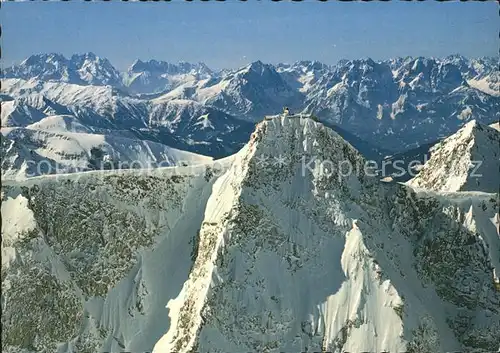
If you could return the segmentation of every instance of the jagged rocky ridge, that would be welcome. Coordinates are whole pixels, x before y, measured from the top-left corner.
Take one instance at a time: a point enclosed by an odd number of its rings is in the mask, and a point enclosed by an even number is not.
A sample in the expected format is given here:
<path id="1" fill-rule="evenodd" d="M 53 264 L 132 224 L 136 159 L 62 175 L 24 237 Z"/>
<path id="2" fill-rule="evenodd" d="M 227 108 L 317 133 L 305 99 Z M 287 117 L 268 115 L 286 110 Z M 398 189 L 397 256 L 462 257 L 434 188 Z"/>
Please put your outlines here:
<path id="1" fill-rule="evenodd" d="M 498 195 L 478 192 L 444 193 L 412 190 L 409 186 L 381 183 L 360 168 L 357 174 L 346 175 L 337 163 L 363 166 L 364 158 L 331 129 L 309 118 L 277 118 L 259 123 L 249 143 L 235 156 L 197 169 L 158 169 L 146 175 L 139 171 L 93 172 L 68 176 L 34 178 L 23 182 L 10 182 L 2 187 L 2 325 L 2 350 L 7 352 L 138 351 L 171 352 L 204 351 L 344 351 L 439 352 L 463 350 L 485 352 L 497 351 L 500 332 L 499 293 L 494 281 L 494 272 L 499 273 Z M 330 163 L 307 164 L 313 157 Z"/>
<path id="2" fill-rule="evenodd" d="M 409 185 L 422 188 L 439 191 L 474 191 L 499 192 L 500 184 L 499 176 L 500 168 L 500 131 L 472 120 L 456 133 L 437 144 L 430 149 L 430 159 L 422 168 L 420 172 L 416 177 L 409 181 Z"/>
<path id="3" fill-rule="evenodd" d="M 165 101 L 160 99 L 146 100 L 129 97 L 111 87 L 99 86 L 86 86 L 56 82 L 49 82 L 34 80 L 7 79 L 2 82 L 2 91 L 7 92 L 7 96 L 2 99 L 2 127 L 24 127 L 35 124 L 45 119 L 60 115 L 71 116 L 89 131 L 106 131 L 106 135 L 127 135 L 139 140 L 147 140 L 183 150 L 216 157 L 225 156 L 240 148 L 247 140 L 254 124 L 239 120 L 217 109 L 187 100 L 179 100 Z"/>
<path id="4" fill-rule="evenodd" d="M 455 132 L 465 122 L 474 119 L 484 123 L 490 123 L 499 119 L 498 111 L 499 97 L 498 88 L 483 91 L 471 86 L 470 73 L 462 73 L 457 65 L 447 60 L 423 58 L 409 58 L 395 62 L 376 62 L 370 59 L 346 61 L 338 65 L 313 85 L 307 94 L 305 112 L 315 113 L 320 119 L 332 122 L 355 134 L 366 141 L 379 146 L 398 152 L 432 142 Z M 488 78 L 498 75 L 498 69 L 496 65 L 491 67 Z"/>
<path id="5" fill-rule="evenodd" d="M 208 78 L 214 74 L 204 63 L 192 64 L 186 62 L 182 62 L 176 65 L 163 61 L 150 60 L 145 62 L 140 60 L 136 60 L 122 77 L 127 90 L 133 93 L 143 94 L 160 93 L 167 91 L 186 81 L 205 78 Z"/>
<path id="6" fill-rule="evenodd" d="M 239 69 L 216 72 L 201 64 L 180 63 L 176 64 L 157 61 L 137 61 L 123 74 L 111 68 L 108 61 L 89 53 L 68 59 L 56 54 L 32 56 L 22 63 L 3 71 L 2 100 L 2 123 L 11 126 L 24 126 L 27 120 L 32 123 L 48 115 L 72 114 L 88 126 L 132 130 L 139 138 L 148 139 L 193 152 L 219 157 L 230 155 L 240 149 L 253 129 L 253 122 L 260 120 L 263 115 L 279 113 L 285 104 L 294 112 L 313 113 L 323 121 L 335 125 L 373 146 L 396 153 L 434 142 L 455 132 L 468 121 L 473 120 L 488 124 L 499 119 L 500 104 L 498 60 L 491 58 L 467 59 L 458 55 L 440 58 L 406 57 L 377 62 L 370 59 L 354 60 L 343 60 L 332 66 L 313 61 L 302 61 L 292 64 L 270 65 L 257 61 Z M 206 129 L 203 124 L 197 124 L 199 118 L 207 114 L 213 126 L 223 125 L 222 131 Z M 36 103 L 45 100 L 44 104 Z"/>
<path id="7" fill-rule="evenodd" d="M 55 53 L 32 55 L 20 64 L 4 69 L 2 73 L 2 78 L 20 78 L 28 80 L 33 79 L 37 79 L 47 81 L 51 80 L 70 83 L 88 85 L 102 85 L 121 86 L 121 73 L 105 58 L 101 58 L 90 52 L 83 54 L 75 54 L 68 59 L 62 55 Z"/>

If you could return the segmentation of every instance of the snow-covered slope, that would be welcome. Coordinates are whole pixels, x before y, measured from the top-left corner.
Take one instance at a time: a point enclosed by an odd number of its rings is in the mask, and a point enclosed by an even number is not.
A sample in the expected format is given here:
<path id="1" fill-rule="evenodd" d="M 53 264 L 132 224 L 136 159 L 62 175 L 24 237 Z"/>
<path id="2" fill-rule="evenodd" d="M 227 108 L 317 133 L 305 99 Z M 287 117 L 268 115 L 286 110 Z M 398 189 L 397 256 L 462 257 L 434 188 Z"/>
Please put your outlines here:
<path id="1" fill-rule="evenodd" d="M 213 193 L 208 202 L 199 237 L 198 254 L 189 278 L 177 299 L 168 304 L 172 325 L 168 333 L 156 344 L 154 352 L 224 351 L 414 351 L 437 352 L 461 349 L 461 344 L 487 349 L 498 349 L 495 334 L 500 331 L 498 308 L 499 296 L 495 290 L 490 265 L 482 265 L 482 261 L 493 263 L 475 232 L 462 226 L 455 213 L 461 214 L 460 206 L 434 197 L 418 196 L 401 185 L 389 192 L 375 180 L 361 173 L 342 177 L 337 163 L 350 161 L 353 166 L 364 162 L 359 154 L 333 132 L 309 119 L 276 119 L 259 125 L 248 146 L 238 154 L 230 170 L 215 183 Z M 495 227 L 488 218 L 495 214 L 496 200 L 490 201 L 491 195 L 473 195 L 474 203 L 484 204 L 482 226 L 494 242 Z M 446 260 L 436 254 L 433 247 L 456 242 L 454 258 Z M 299 161 L 315 157 L 328 162 L 306 171 Z M 278 156 L 285 157 L 285 162 L 279 166 L 263 166 L 263 161 Z M 472 265 L 468 259 L 471 252 L 480 258 Z M 498 240 L 489 246 L 500 250 Z M 459 275 L 468 285 L 458 284 Z M 469 321 L 470 327 L 463 326 L 463 320 Z M 412 228 L 408 229 L 409 219 L 413 220 Z M 474 285 L 478 275 L 482 282 Z M 480 291 L 484 300 L 477 300 Z"/>
<path id="2" fill-rule="evenodd" d="M 175 64 L 162 61 L 151 60 L 144 62 L 140 60 L 136 60 L 124 75 L 124 83 L 130 93 L 152 93 L 163 92 L 171 90 L 184 83 L 208 78 L 215 74 L 203 63 L 193 64 L 182 62 Z"/>
<path id="3" fill-rule="evenodd" d="M 17 150 L 16 162 L 12 161 L 9 168 L 2 168 L 2 178 L 18 178 L 31 177 L 43 174 L 56 174 L 83 171 L 97 169 L 119 169 L 163 167 L 177 165 L 190 165 L 208 162 L 213 158 L 180 150 L 146 140 L 141 140 L 115 135 L 104 135 L 95 133 L 79 123 L 76 119 L 66 116 L 51 116 L 24 128 L 4 128 L 0 131 L 7 141 L 13 141 L 12 147 L 6 147 L 10 155 L 15 155 Z M 27 156 L 37 156 L 33 158 Z"/>
<path id="4" fill-rule="evenodd" d="M 500 185 L 499 171 L 500 167 L 500 132 L 494 128 L 471 121 L 453 135 L 445 139 L 430 149 L 431 157 L 416 177 L 409 181 L 409 185 L 439 191 L 473 191 L 498 192 Z"/>
<path id="5" fill-rule="evenodd" d="M 48 82 L 35 80 L 7 79 L 2 82 L 2 92 L 12 99 L 2 101 L 2 126 L 15 127 L 24 127 L 53 115 L 70 115 L 76 118 L 79 124 L 91 131 L 102 134 L 124 136 L 153 141 L 197 153 L 218 157 L 230 155 L 239 149 L 248 139 L 254 125 L 236 118 L 216 108 L 187 99 L 168 99 L 163 97 L 147 100 L 130 97 L 113 88 L 105 86 L 78 85 L 59 82 Z"/>
<path id="6" fill-rule="evenodd" d="M 289 85 L 303 93 L 307 93 L 314 83 L 318 81 L 320 78 L 331 70 L 329 66 L 317 61 L 301 61 L 290 64 L 279 64 L 276 66 L 276 70 L 286 81 Z"/>
<path id="7" fill-rule="evenodd" d="M 29 94 L 24 96 L 19 96 L 16 98 L 5 99 L 0 102 L 1 106 L 1 127 L 16 126 L 24 126 L 38 121 L 49 115 L 66 115 L 71 114 L 71 111 L 63 105 L 58 104 L 42 95 L 37 94 L 33 95 Z M 2 83 L 2 91 L 4 90 L 11 80 L 4 80 Z"/>
<path id="8" fill-rule="evenodd" d="M 231 72 L 220 78 L 203 81 L 197 85 L 196 91 L 192 93 L 192 98 L 205 104 L 215 107 L 241 119 L 253 121 L 257 121 L 267 114 L 275 114 L 281 112 L 284 106 L 288 106 L 292 109 L 300 109 L 303 98 L 302 94 L 291 87 L 272 65 L 262 63 L 261 61 L 256 61 L 238 70 Z"/>
<path id="9" fill-rule="evenodd" d="M 2 349 L 7 352 L 43 352 L 108 351 L 200 352 L 259 351 L 441 352 L 474 349 L 478 352 L 497 351 L 500 332 L 499 292 L 495 290 L 493 272 L 499 273 L 498 202 L 496 194 L 415 192 L 403 185 L 385 185 L 363 172 L 363 158 L 335 132 L 309 118 L 277 118 L 260 123 L 248 144 L 235 156 L 208 164 L 196 171 L 192 168 L 166 168 L 150 171 L 92 172 L 67 176 L 37 178 L 2 184 L 2 324 Z M 346 163 L 359 168 L 357 173 L 346 174 Z"/>
<path id="10" fill-rule="evenodd" d="M 285 105 L 293 112 L 313 113 L 321 120 L 338 126 L 345 131 L 370 144 L 397 153 L 439 140 L 455 132 L 466 122 L 474 119 L 487 125 L 500 118 L 500 97 L 498 93 L 498 60 L 494 58 L 468 59 L 459 55 L 442 58 L 408 57 L 376 62 L 370 59 L 354 60 L 342 60 L 334 66 L 328 66 L 315 61 L 302 61 L 291 64 L 270 65 L 257 61 L 235 70 L 212 71 L 203 64 L 180 63 L 176 64 L 154 60 L 144 61 L 138 60 L 124 73 L 117 73 L 107 61 L 90 53 L 82 55 L 74 55 L 70 60 L 55 54 L 32 56 L 20 65 L 5 70 L 2 88 L 2 121 L 12 126 L 25 126 L 49 115 L 72 114 L 86 125 L 117 129 L 141 130 L 139 136 L 167 144 L 175 142 L 177 147 L 199 153 L 212 153 L 217 157 L 234 153 L 243 141 L 236 122 L 229 127 L 234 133 L 237 144 L 226 145 L 231 139 L 202 133 L 196 140 L 171 129 L 156 131 L 147 122 L 169 120 L 151 113 L 159 101 L 184 100 L 195 101 L 202 105 L 202 109 L 189 109 L 195 113 L 190 116 L 183 114 L 185 122 L 177 126 L 188 125 L 199 117 L 197 110 L 214 110 L 219 115 L 254 122 L 260 120 L 262 116 L 279 113 Z M 43 99 L 45 104 L 34 104 Z"/>
<path id="11" fill-rule="evenodd" d="M 32 176 L 52 173 L 57 170 L 62 170 L 56 162 L 50 159 L 45 158 L 23 144 L 17 141 L 9 139 L 2 134 L 0 134 L 1 176 L 3 182 L 6 179 L 23 179 L 28 176 Z"/>
<path id="12" fill-rule="evenodd" d="M 10 96 L 17 98 L 23 98 L 29 102 L 40 100 L 47 99 L 61 106 L 72 108 L 72 110 L 83 109 L 95 111 L 96 113 L 101 114 L 108 112 L 112 114 L 117 97 L 114 89 L 109 86 L 103 86 L 81 85 L 56 81 L 43 81 L 35 79 L 26 80 L 22 79 L 6 79 L 2 81 L 2 92 Z"/>
<path id="13" fill-rule="evenodd" d="M 90 128 L 82 124 L 78 119 L 71 115 L 54 115 L 46 117 L 35 123 L 26 126 L 26 128 L 36 130 L 43 130 L 58 133 L 72 132 L 79 133 L 93 133 L 94 131 Z"/>
<path id="14" fill-rule="evenodd" d="M 2 184 L 2 352 L 22 352 L 148 352 L 169 327 L 168 311 L 163 307 L 168 299 L 176 297 L 190 271 L 197 232 L 214 178 L 203 172 L 198 177 L 192 176 L 193 168 L 166 168 L 151 171 L 91 172 L 66 176 L 35 178 L 22 183 Z"/>
<path id="15" fill-rule="evenodd" d="M 498 71 L 493 65 L 488 70 L 486 63 L 482 74 L 473 75 L 460 71 L 468 68 L 469 62 L 464 69 L 454 61 L 420 57 L 387 61 L 378 63 L 371 60 L 354 60 L 340 63 L 314 83 L 307 93 L 305 112 L 316 114 L 322 120 L 332 122 L 370 143 L 396 152 L 400 152 L 432 142 L 454 133 L 466 122 L 474 119 L 487 124 L 499 119 L 500 101 L 498 95 L 479 87 L 487 81 L 493 84 Z"/>
<path id="16" fill-rule="evenodd" d="M 475 88 L 483 92 L 497 97 L 500 96 L 500 74 L 497 73 L 496 75 L 487 76 L 487 77 L 476 80 L 474 79 L 467 81 L 470 86 Z"/>

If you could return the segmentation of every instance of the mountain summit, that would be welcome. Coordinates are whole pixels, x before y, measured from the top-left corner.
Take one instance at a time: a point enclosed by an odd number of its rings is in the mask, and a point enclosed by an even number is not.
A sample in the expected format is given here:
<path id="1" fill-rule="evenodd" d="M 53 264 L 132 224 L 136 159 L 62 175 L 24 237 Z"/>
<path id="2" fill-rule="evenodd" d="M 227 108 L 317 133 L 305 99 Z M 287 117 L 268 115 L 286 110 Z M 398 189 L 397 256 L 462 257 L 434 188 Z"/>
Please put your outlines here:
<path id="1" fill-rule="evenodd" d="M 183 83 L 195 80 L 205 79 L 212 76 L 213 72 L 203 63 L 193 64 L 185 62 L 181 62 L 174 64 L 163 61 L 152 60 L 146 61 L 136 60 L 130 67 L 124 75 L 124 84 L 131 93 L 154 93 L 165 92 L 175 88 Z"/>
<path id="2" fill-rule="evenodd" d="M 214 185 L 213 193 L 207 203 L 204 221 L 201 226 L 196 258 L 189 278 L 178 297 L 167 305 L 172 323 L 169 332 L 156 344 L 154 352 L 225 351 L 311 351 L 427 352 L 457 350 L 476 339 L 474 346 L 499 348 L 489 330 L 500 332 L 500 327 L 488 318 L 484 321 L 478 317 L 500 317 L 496 307 L 499 297 L 494 288 L 490 270 L 475 260 L 469 273 L 470 262 L 462 257 L 473 253 L 489 263 L 480 247 L 465 245 L 467 239 L 479 240 L 472 230 L 456 228 L 459 224 L 435 198 L 418 196 L 400 185 L 389 192 L 373 178 L 360 171 L 344 174 L 340 165 L 346 162 L 353 166 L 363 165 L 363 158 L 334 132 L 309 118 L 276 118 L 259 124 L 248 145 L 235 158 L 231 167 Z M 489 290 L 478 285 L 466 289 L 442 273 L 450 264 L 468 284 L 475 282 L 476 273 L 487 282 Z M 444 259 L 435 252 L 438 247 L 455 243 L 453 247 L 457 253 L 453 259 Z M 480 291 L 489 299 L 473 305 Z M 413 232 L 406 229 L 410 219 L 416 219 Z M 473 331 L 463 327 L 463 320 L 475 327 Z M 449 226 L 458 231 L 457 237 L 451 237 Z M 285 162 L 277 168 L 277 157 Z M 491 215 L 493 205 L 484 208 Z M 317 163 L 305 168 L 313 158 Z M 460 213 L 460 206 L 450 206 Z M 498 250 L 498 242 L 491 245 Z M 495 241 L 494 234 L 487 238 Z"/>
<path id="3" fill-rule="evenodd" d="M 93 53 L 89 52 L 84 54 L 75 54 L 69 60 L 60 54 L 55 53 L 32 55 L 20 64 L 6 69 L 2 73 L 4 78 L 20 78 L 28 80 L 33 79 L 48 81 L 59 81 L 68 83 L 90 85 L 108 85 L 121 87 L 121 75 L 119 71 L 115 69 L 108 59 L 98 57 Z"/>
<path id="4" fill-rule="evenodd" d="M 431 157 L 416 177 L 409 181 L 409 185 L 439 191 L 476 191 L 499 192 L 498 174 L 500 169 L 500 131 L 472 120 L 454 134 L 436 145 L 430 150 Z"/>
<path id="5" fill-rule="evenodd" d="M 268 351 L 433 352 L 471 350 L 482 352 L 498 350 L 500 293 L 495 289 L 494 274 L 500 272 L 500 245 L 494 223 L 497 205 L 493 194 L 445 195 L 429 192 L 419 193 L 404 185 L 381 183 L 364 168 L 364 158 L 335 132 L 310 117 L 277 117 L 259 123 L 247 144 L 236 155 L 196 167 L 162 168 L 146 173 L 140 170 L 79 173 L 2 184 L 2 325 L 2 351 L 66 352 L 82 351 L 226 352 Z"/>

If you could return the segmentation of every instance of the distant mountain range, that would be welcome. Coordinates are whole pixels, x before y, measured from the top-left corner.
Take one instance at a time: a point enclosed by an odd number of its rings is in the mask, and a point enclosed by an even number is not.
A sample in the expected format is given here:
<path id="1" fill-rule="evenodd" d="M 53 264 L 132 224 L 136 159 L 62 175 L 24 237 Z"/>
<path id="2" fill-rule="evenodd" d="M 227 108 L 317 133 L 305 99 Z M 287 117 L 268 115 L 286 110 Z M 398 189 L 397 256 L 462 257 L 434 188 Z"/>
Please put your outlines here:
<path id="1" fill-rule="evenodd" d="M 493 58 L 468 59 L 458 55 L 441 58 L 408 57 L 379 61 L 369 59 L 343 60 L 335 65 L 328 65 L 315 61 L 302 61 L 291 64 L 267 64 L 257 61 L 236 70 L 212 70 L 202 63 L 193 64 L 184 62 L 175 64 L 154 60 L 134 62 L 125 72 L 120 72 L 106 59 L 90 53 L 65 58 L 59 54 L 40 54 L 31 56 L 18 65 L 3 70 L 1 94 L 2 106 L 2 127 L 24 127 L 54 115 L 70 115 L 87 128 L 130 132 L 139 140 L 145 139 L 201 154 L 222 157 L 233 153 L 243 146 L 257 121 L 268 115 L 280 113 L 285 105 L 293 112 L 312 113 L 324 122 L 362 142 L 359 149 L 380 156 L 401 152 L 434 142 L 453 133 L 470 120 L 488 124 L 500 119 L 500 102 L 498 60 Z"/>

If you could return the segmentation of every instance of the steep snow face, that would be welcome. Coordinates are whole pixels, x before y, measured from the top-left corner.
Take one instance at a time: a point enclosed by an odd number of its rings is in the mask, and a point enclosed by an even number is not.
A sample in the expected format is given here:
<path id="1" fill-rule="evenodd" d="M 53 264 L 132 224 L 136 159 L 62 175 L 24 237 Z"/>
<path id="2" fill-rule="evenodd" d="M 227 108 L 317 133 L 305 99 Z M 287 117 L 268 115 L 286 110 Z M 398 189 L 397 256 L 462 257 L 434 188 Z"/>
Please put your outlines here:
<path id="1" fill-rule="evenodd" d="M 176 297 L 188 276 L 196 249 L 196 237 L 212 185 L 222 164 L 203 166 L 195 174 L 193 168 L 159 169 L 148 173 L 143 171 L 101 172 L 37 178 L 18 183 L 2 182 L 2 328 L 2 352 L 116 352 L 121 351 L 148 352 L 169 327 L 168 311 L 165 306 L 169 299 Z"/>
<path id="2" fill-rule="evenodd" d="M 476 349 L 481 352 L 498 350 L 500 293 L 495 290 L 493 273 L 499 273 L 498 196 L 484 193 L 445 194 L 427 191 L 416 193 L 404 185 L 384 185 L 365 173 L 361 155 L 329 128 L 308 118 L 277 118 L 260 123 L 246 146 L 236 156 L 196 167 L 78 173 L 62 176 L 44 176 L 20 182 L 2 182 L 2 314 L 2 352 L 88 352 L 142 351 L 166 352 L 209 351 L 359 351 L 438 352 Z M 346 173 L 347 161 L 356 172 Z"/>
<path id="3" fill-rule="evenodd" d="M 456 133 L 434 146 L 430 149 L 431 157 L 417 176 L 407 183 L 412 186 L 439 191 L 472 191 L 499 192 L 499 178 L 498 174 L 500 166 L 500 132 L 488 126 L 480 124 L 472 120 Z"/>
<path id="4" fill-rule="evenodd" d="M 197 256 L 190 275 L 179 296 L 168 304 L 172 323 L 169 331 L 155 346 L 154 352 L 227 351 L 395 351 L 434 352 L 458 350 L 465 346 L 497 350 L 496 334 L 500 333 L 498 308 L 499 298 L 494 286 L 489 247 L 500 250 L 488 217 L 495 213 L 496 204 L 486 202 L 492 195 L 475 196 L 484 204 L 481 227 L 466 227 L 461 225 L 461 206 L 440 200 L 439 196 L 417 195 L 401 185 L 387 189 L 361 170 L 356 174 L 344 174 L 338 164 L 349 161 L 353 167 L 364 164 L 361 156 L 335 133 L 310 119 L 275 119 L 259 124 L 249 143 L 235 158 L 231 167 L 214 185 L 212 194 L 208 201 L 199 235 Z M 455 252 L 450 261 L 435 253 L 434 247 L 452 245 Z M 472 265 L 465 260 L 472 254 L 478 259 Z M 315 158 L 323 163 L 308 163 Z M 481 278 L 481 283 L 475 283 L 476 276 Z"/>
<path id="5" fill-rule="evenodd" d="M 430 352 L 467 351 L 488 352 L 497 351 L 500 347 L 497 337 L 500 332 L 500 290 L 498 276 L 498 257 L 500 253 L 498 207 L 498 194 L 474 193 L 452 193 L 414 192 L 401 187 L 395 194 L 393 206 L 390 211 L 392 229 L 397 230 L 413 243 L 412 254 L 402 251 L 398 245 L 394 246 L 391 256 L 402 258 L 408 256 L 414 258 L 412 266 L 416 270 L 425 294 L 420 290 L 413 292 L 423 300 L 426 307 L 436 313 L 434 317 L 436 325 L 450 329 L 461 345 L 459 349 L 444 345 L 448 339 L 441 334 L 433 335 L 432 341 L 441 343 L 441 349 L 434 349 L 424 344 L 408 345 L 409 351 Z M 413 281 L 408 275 L 404 276 L 407 284 Z M 418 338 L 420 328 L 412 333 Z"/>
<path id="6" fill-rule="evenodd" d="M 292 109 L 299 109 L 303 100 L 302 94 L 291 87 L 286 82 L 274 68 L 273 66 L 257 61 L 235 72 L 229 73 L 221 79 L 213 82 L 207 82 L 196 94 L 202 102 L 215 107 L 235 116 L 252 121 L 257 121 L 267 114 L 275 114 L 281 112 L 284 106 L 288 106 Z"/>

